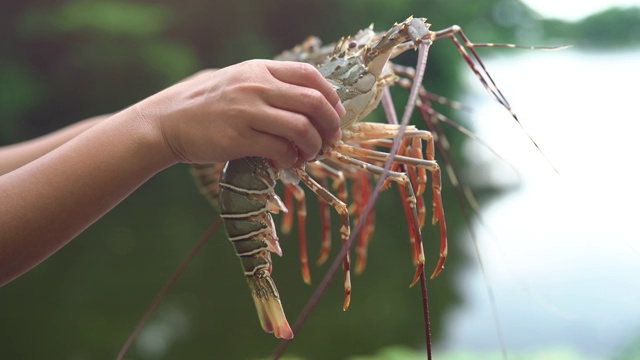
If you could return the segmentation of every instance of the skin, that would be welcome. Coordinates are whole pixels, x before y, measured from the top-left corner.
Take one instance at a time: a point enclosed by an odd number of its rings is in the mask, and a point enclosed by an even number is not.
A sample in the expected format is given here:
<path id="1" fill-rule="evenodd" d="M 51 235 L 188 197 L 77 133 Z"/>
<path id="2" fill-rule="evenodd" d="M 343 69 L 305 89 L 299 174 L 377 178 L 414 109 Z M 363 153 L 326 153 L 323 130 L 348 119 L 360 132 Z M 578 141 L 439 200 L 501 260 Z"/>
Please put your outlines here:
<path id="1" fill-rule="evenodd" d="M 277 168 L 291 167 L 298 159 L 311 160 L 317 155 L 323 142 L 330 142 L 340 137 L 339 123 L 344 110 L 335 91 L 312 65 L 262 60 L 252 60 L 217 70 L 203 71 L 115 114 L 92 118 L 40 138 L 0 149 L 0 286 L 16 278 L 50 256 L 120 202 L 153 175 L 176 163 L 200 163 L 221 162 L 247 156 L 257 156 L 270 159 Z"/>

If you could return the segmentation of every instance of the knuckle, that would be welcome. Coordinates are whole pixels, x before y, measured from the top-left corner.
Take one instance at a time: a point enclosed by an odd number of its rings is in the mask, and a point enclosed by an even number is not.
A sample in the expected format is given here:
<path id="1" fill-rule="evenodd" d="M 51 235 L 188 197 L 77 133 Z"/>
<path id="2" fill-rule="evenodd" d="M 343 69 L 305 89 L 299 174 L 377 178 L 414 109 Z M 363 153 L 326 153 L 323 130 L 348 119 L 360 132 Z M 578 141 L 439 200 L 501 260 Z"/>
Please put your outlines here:
<path id="1" fill-rule="evenodd" d="M 246 101 L 250 95 L 261 95 L 267 92 L 270 89 L 264 84 L 256 82 L 241 81 L 234 84 L 228 85 L 226 90 L 225 95 L 233 98 L 240 101 Z"/>
<path id="2" fill-rule="evenodd" d="M 291 124 L 289 129 L 294 141 L 297 142 L 303 141 L 306 142 L 309 137 L 310 132 L 312 129 L 310 123 L 306 117 L 301 115 L 296 115 L 294 120 Z"/>
<path id="3" fill-rule="evenodd" d="M 312 80 L 318 78 L 319 74 L 320 75 L 318 71 L 315 66 L 312 65 L 307 63 L 295 63 L 301 76 L 303 76 L 308 79 Z"/>
<path id="4" fill-rule="evenodd" d="M 305 105 L 308 109 L 315 112 L 321 109 L 325 103 L 325 99 L 323 95 L 318 91 L 313 89 L 309 89 L 301 94 L 301 99 Z"/>
<path id="5" fill-rule="evenodd" d="M 300 116 L 299 121 L 293 122 L 290 128 L 290 140 L 296 145 L 306 158 L 314 157 L 319 151 L 322 144 L 321 138 L 315 129 L 305 117 Z"/>
<path id="6" fill-rule="evenodd" d="M 260 65 L 264 62 L 262 60 L 258 59 L 250 59 L 242 62 L 240 63 L 245 65 L 254 66 Z"/>

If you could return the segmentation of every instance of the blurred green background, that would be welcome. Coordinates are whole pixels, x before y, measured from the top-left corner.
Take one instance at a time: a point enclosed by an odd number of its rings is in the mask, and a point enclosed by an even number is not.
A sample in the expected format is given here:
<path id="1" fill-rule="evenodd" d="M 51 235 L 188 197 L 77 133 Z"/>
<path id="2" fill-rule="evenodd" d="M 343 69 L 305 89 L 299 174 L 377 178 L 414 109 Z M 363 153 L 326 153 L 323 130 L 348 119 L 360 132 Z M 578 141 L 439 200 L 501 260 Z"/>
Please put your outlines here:
<path id="1" fill-rule="evenodd" d="M 566 43 L 595 46 L 612 45 L 598 37 L 603 29 L 619 24 L 621 43 L 637 42 L 640 31 L 627 31 L 638 24 L 638 11 L 613 10 L 583 23 L 544 21 L 518 1 L 505 0 L 395 1 L 284 1 L 137 1 L 28 0 L 3 3 L 0 8 L 0 146 L 42 135 L 90 116 L 118 111 L 205 67 L 222 67 L 251 58 L 270 58 L 313 34 L 329 43 L 374 23 L 377 30 L 384 30 L 411 15 L 428 17 L 435 30 L 458 23 L 474 41 L 556 45 Z M 113 359 L 153 297 L 217 215 L 197 191 L 185 166 L 175 166 L 156 176 L 62 250 L 25 275 L 0 289 L 0 359 Z M 407 288 L 413 272 L 402 212 L 395 189 L 382 194 L 376 208 L 376 234 L 370 247 L 368 268 L 362 276 L 352 278 L 353 292 L 350 310 L 342 313 L 341 280 L 334 281 L 285 354 L 310 359 L 336 359 L 358 354 L 371 354 L 394 344 L 420 350 L 424 348 L 420 288 Z M 127 355 L 132 359 L 243 359 L 267 357 L 279 342 L 261 330 L 240 266 L 220 228 L 190 265 L 153 316 Z M 459 241 L 466 228 L 451 188 L 447 183 L 444 194 L 450 245 L 447 267 L 437 279 L 429 282 L 431 325 L 435 343 L 442 339 L 444 317 L 463 301 L 454 283 L 459 273 L 473 264 L 469 244 Z M 296 237 L 280 236 L 285 257 L 274 259 L 274 273 L 289 320 L 292 324 L 328 267 L 312 268 L 313 286 L 307 286 L 301 281 Z M 461 95 L 460 72 L 467 71 L 452 44 L 441 40 L 430 51 L 425 83 L 431 91 L 455 99 Z M 311 258 L 318 254 L 317 202 L 310 196 L 308 229 Z M 428 272 L 437 260 L 437 231 L 425 229 Z M 460 135 L 450 131 L 452 145 L 457 152 L 463 143 Z M 411 53 L 398 60 L 410 66 L 415 59 Z M 480 197 L 494 196 L 496 189 L 487 188 Z M 483 56 L 510 50 L 481 50 Z M 403 93 L 394 91 L 401 110 Z M 382 120 L 380 111 L 372 117 Z"/>

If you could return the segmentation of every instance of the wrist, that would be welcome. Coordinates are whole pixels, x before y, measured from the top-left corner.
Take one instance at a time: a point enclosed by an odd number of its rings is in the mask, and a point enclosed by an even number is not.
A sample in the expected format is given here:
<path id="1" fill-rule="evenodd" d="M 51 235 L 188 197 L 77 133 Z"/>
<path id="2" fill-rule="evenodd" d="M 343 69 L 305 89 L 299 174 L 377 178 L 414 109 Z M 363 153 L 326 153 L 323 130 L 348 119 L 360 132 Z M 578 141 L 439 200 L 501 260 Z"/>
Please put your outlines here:
<path id="1" fill-rule="evenodd" d="M 157 172 L 177 163 L 178 161 L 167 145 L 159 121 L 159 113 L 153 110 L 144 102 L 140 102 L 124 110 L 120 113 L 114 116 L 112 120 L 126 132 L 126 136 L 130 137 L 132 144 L 135 148 L 135 156 L 144 161 L 141 161 Z"/>

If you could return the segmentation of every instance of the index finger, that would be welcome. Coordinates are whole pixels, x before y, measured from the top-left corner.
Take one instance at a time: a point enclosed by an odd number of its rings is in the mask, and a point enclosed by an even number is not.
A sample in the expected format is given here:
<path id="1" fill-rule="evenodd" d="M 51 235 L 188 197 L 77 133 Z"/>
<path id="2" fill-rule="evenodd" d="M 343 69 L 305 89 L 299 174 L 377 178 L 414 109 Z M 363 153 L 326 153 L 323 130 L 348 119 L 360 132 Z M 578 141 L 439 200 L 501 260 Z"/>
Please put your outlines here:
<path id="1" fill-rule="evenodd" d="M 279 80 L 290 84 L 312 88 L 320 92 L 334 108 L 341 118 L 346 112 L 335 89 L 331 85 L 320 73 L 314 66 L 306 63 L 279 61 L 272 61 L 267 63 L 267 68 L 274 77 Z"/>

